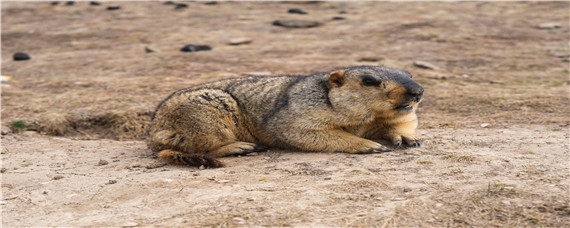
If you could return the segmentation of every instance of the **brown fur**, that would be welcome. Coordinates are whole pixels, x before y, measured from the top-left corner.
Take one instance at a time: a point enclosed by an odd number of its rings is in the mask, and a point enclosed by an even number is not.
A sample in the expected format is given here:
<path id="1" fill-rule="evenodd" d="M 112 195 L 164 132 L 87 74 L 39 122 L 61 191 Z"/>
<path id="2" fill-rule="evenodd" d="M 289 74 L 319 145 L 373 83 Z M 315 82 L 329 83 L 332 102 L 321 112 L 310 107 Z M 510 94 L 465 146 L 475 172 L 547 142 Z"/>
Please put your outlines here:
<path id="1" fill-rule="evenodd" d="M 148 145 L 154 151 L 159 152 L 159 157 L 171 163 L 195 166 L 220 167 L 222 162 L 207 160 L 204 155 L 208 158 L 238 155 L 267 150 L 267 147 L 308 151 L 359 153 L 376 153 L 390 151 L 387 147 L 371 140 L 375 138 L 386 138 L 399 147 L 403 143 L 419 147 L 422 143 L 414 134 L 417 124 L 416 110 L 424 89 L 413 81 L 410 73 L 381 66 L 354 66 L 327 73 L 321 73 L 305 76 L 276 76 L 236 78 L 198 85 L 174 92 L 157 107 L 149 133 Z"/>

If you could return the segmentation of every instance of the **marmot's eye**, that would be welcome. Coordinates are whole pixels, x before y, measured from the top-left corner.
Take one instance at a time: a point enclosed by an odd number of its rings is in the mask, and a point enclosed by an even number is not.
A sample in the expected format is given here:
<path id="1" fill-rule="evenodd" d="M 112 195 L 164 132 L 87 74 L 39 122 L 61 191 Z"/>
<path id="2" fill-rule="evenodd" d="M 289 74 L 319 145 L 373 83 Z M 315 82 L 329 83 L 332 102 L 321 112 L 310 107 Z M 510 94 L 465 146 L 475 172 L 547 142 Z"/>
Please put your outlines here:
<path id="1" fill-rule="evenodd" d="M 362 77 L 362 81 L 363 85 L 368 86 L 379 86 L 381 83 L 381 81 L 377 80 L 377 79 L 370 75 L 363 75 Z"/>

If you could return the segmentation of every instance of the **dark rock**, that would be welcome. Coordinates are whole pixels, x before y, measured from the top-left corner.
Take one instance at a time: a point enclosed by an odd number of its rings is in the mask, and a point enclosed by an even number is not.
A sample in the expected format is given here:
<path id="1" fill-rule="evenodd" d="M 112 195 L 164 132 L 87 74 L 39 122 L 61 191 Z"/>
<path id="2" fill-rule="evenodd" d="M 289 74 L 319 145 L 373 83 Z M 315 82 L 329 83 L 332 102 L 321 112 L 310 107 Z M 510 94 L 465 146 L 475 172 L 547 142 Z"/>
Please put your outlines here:
<path id="1" fill-rule="evenodd" d="M 109 10 L 118 10 L 122 7 L 118 6 L 110 6 L 105 9 Z"/>
<path id="2" fill-rule="evenodd" d="M 16 53 L 13 55 L 13 59 L 16 61 L 30 60 L 32 58 L 26 53 L 22 53 L 18 52 L 20 53 Z"/>
<path id="3" fill-rule="evenodd" d="M 337 12 L 340 14 L 347 14 L 348 12 L 344 10 Z"/>
<path id="4" fill-rule="evenodd" d="M 59 2 L 55 1 L 57 2 L 51 2 L 50 5 L 55 5 L 53 6 L 58 5 L 59 5 Z"/>
<path id="5" fill-rule="evenodd" d="M 191 52 L 204 51 L 208 51 L 212 49 L 210 46 L 206 45 L 199 45 L 189 44 L 180 49 L 180 51 L 185 52 Z"/>
<path id="6" fill-rule="evenodd" d="M 203 4 L 205 5 L 214 5 L 218 4 L 218 2 L 212 1 L 213 2 L 207 2 Z"/>
<path id="7" fill-rule="evenodd" d="M 189 5 L 182 3 L 176 4 L 176 8 L 175 6 L 176 9 L 187 8 L 188 6 Z"/>
<path id="8" fill-rule="evenodd" d="M 154 50 L 148 47 L 145 47 L 145 51 L 146 53 L 150 53 L 155 52 Z"/>
<path id="9" fill-rule="evenodd" d="M 91 1 L 90 4 L 92 6 L 97 6 L 102 4 L 100 3 L 95 1 Z"/>
<path id="10" fill-rule="evenodd" d="M 433 64 L 427 62 L 421 61 L 414 61 L 413 64 L 415 66 L 421 68 L 433 70 L 438 70 L 441 68 Z"/>
<path id="11" fill-rule="evenodd" d="M 323 24 L 317 21 L 294 20 L 277 20 L 272 23 L 272 24 L 276 26 L 280 26 L 290 28 L 309 28 L 316 27 L 321 25 Z"/>
<path id="12" fill-rule="evenodd" d="M 336 16 L 331 19 L 335 20 L 343 20 L 347 19 L 344 17 Z"/>
<path id="13" fill-rule="evenodd" d="M 297 8 L 292 8 L 294 9 L 290 9 L 289 8 L 288 13 L 295 14 L 308 14 L 308 13 L 302 10 Z"/>
<path id="14" fill-rule="evenodd" d="M 172 1 L 167 1 L 163 3 L 166 5 L 172 5 L 176 4 Z"/>
<path id="15" fill-rule="evenodd" d="M 385 59 L 382 57 L 363 57 L 358 60 L 360 62 L 377 62 Z"/>
<path id="16" fill-rule="evenodd" d="M 75 2 L 73 1 L 68 1 L 68 3 L 67 1 L 65 5 L 70 6 L 75 4 Z"/>
<path id="17" fill-rule="evenodd" d="M 100 166 L 106 165 L 110 163 L 109 162 L 105 160 L 100 160 L 97 165 Z"/>

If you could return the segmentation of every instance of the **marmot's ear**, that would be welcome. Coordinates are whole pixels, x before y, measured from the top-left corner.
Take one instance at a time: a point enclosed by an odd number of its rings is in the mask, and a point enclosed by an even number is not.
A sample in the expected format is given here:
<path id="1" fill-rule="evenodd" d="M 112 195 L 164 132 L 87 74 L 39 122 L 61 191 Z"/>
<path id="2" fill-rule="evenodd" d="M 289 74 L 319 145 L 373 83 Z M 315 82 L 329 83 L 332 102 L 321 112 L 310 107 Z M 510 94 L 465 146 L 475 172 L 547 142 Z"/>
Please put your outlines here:
<path id="1" fill-rule="evenodd" d="M 344 78 L 344 72 L 343 70 L 339 70 L 331 73 L 329 79 L 329 86 L 331 86 L 333 88 L 342 86 L 345 83 Z"/>

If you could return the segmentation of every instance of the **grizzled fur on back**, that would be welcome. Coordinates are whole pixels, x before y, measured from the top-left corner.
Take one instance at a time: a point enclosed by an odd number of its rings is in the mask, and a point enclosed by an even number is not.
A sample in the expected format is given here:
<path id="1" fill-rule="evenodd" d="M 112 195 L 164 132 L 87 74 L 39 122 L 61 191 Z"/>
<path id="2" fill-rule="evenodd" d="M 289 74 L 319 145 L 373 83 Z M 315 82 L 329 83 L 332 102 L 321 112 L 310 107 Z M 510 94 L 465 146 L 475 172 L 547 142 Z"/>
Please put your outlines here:
<path id="1" fill-rule="evenodd" d="M 159 104 L 154 115 L 149 133 L 148 146 L 163 159 L 176 164 L 196 165 L 202 163 L 183 159 L 187 155 L 194 155 L 192 159 L 196 160 L 196 154 L 203 155 L 206 162 L 217 157 L 261 151 L 271 148 L 290 149 L 308 151 L 359 153 L 383 152 L 390 150 L 380 144 L 367 139 L 384 137 L 389 139 L 398 146 L 404 143 L 419 146 L 420 142 L 413 134 L 417 125 L 415 111 L 423 93 L 423 88 L 413 81 L 410 73 L 381 66 L 356 66 L 304 76 L 252 76 L 228 79 L 198 85 L 176 91 Z M 213 167 L 219 167 L 216 163 L 208 162 Z"/>

